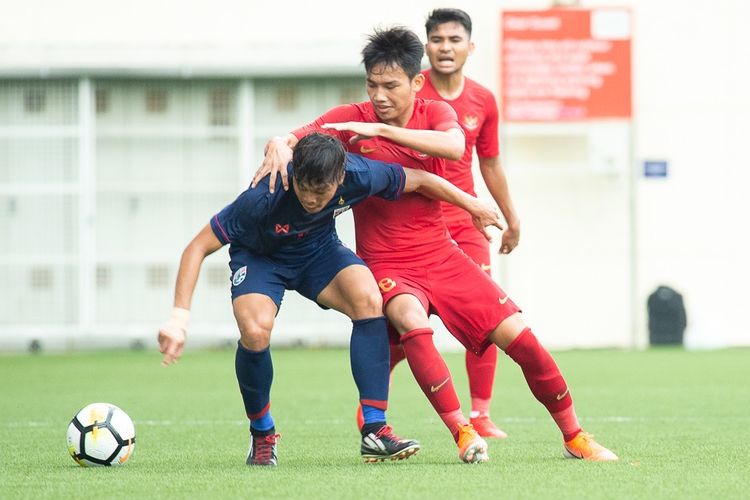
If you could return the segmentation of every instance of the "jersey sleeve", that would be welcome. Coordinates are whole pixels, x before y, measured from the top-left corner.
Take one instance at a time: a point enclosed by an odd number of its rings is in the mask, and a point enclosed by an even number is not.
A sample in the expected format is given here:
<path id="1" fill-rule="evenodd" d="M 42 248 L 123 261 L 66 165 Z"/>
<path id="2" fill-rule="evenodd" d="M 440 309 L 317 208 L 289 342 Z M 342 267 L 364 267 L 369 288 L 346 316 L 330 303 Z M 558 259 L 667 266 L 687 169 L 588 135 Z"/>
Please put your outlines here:
<path id="1" fill-rule="evenodd" d="M 297 129 L 291 132 L 298 140 L 313 132 L 322 132 L 336 137 L 346 144 L 353 134 L 348 131 L 339 131 L 332 129 L 323 129 L 322 125 L 326 123 L 336 123 L 352 121 L 361 121 L 361 115 L 354 104 L 350 104 L 333 107 L 312 122 Z"/>
<path id="2" fill-rule="evenodd" d="M 460 126 L 456 112 L 450 105 L 442 101 L 428 101 L 428 105 L 427 109 L 429 124 L 428 122 L 429 129 L 439 131 L 445 131 L 454 128 L 462 129 Z"/>
<path id="3" fill-rule="evenodd" d="M 211 228 L 216 236 L 223 245 L 231 243 L 232 239 L 228 233 L 236 231 L 236 227 L 233 223 L 234 202 L 223 208 L 221 211 L 213 216 L 210 221 Z"/>
<path id="4" fill-rule="evenodd" d="M 486 114 L 483 123 L 478 135 L 475 147 L 479 158 L 491 158 L 499 155 L 499 140 L 498 136 L 499 118 L 498 107 L 494 96 L 488 91 L 484 107 Z"/>
<path id="5" fill-rule="evenodd" d="M 357 181 L 362 184 L 363 190 L 368 189 L 368 196 L 376 196 L 391 201 L 399 198 L 405 188 L 406 176 L 404 169 L 401 165 L 394 163 L 389 163 L 365 158 L 359 155 L 349 153 L 347 156 L 347 162 L 355 168 L 353 170 L 360 172 Z"/>
<path id="6" fill-rule="evenodd" d="M 246 229 L 253 227 L 259 222 L 258 215 L 262 211 L 262 207 L 266 202 L 266 198 L 264 195 L 263 189 L 260 185 L 254 189 L 249 189 L 239 195 L 237 199 L 225 207 L 210 219 L 210 225 L 214 233 L 221 243 L 226 245 L 242 237 Z"/>

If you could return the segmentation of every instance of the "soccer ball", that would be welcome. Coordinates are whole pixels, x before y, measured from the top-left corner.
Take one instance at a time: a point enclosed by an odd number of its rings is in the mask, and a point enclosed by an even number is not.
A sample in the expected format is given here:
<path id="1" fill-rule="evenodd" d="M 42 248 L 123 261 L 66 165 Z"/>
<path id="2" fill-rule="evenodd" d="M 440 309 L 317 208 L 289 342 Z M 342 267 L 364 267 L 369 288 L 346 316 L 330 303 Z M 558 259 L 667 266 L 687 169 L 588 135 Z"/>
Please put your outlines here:
<path id="1" fill-rule="evenodd" d="M 93 403 L 80 410 L 73 418 L 68 426 L 67 435 L 68 449 L 73 459 L 81 466 L 115 466 L 124 464 L 131 456 L 135 447 L 135 434 L 133 422 L 127 414 L 117 406 L 106 403 Z"/>

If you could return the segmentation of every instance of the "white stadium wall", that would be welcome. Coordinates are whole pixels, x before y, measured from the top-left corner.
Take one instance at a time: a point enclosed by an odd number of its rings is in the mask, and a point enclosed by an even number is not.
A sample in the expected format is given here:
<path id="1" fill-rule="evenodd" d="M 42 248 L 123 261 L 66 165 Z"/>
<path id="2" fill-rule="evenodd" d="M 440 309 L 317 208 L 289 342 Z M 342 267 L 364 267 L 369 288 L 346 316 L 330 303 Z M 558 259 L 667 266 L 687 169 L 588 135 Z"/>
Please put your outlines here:
<path id="1" fill-rule="evenodd" d="M 206 220 L 244 187 L 257 164 L 265 138 L 312 118 L 332 104 L 363 98 L 359 49 L 372 27 L 405 24 L 422 36 L 424 16 L 431 8 L 458 5 L 473 15 L 475 50 L 466 72 L 498 94 L 500 10 L 549 8 L 549 1 L 379 2 L 364 15 L 349 2 L 146 1 L 116 2 L 29 0 L 7 4 L 0 25 L 0 349 L 24 349 L 35 339 L 50 348 L 154 344 L 155 332 L 171 306 L 171 289 L 181 249 Z M 541 339 L 552 348 L 647 345 L 646 297 L 662 283 L 683 293 L 688 313 L 687 345 L 699 348 L 750 344 L 750 329 L 743 307 L 748 296 L 750 240 L 741 224 L 750 212 L 750 198 L 743 193 L 750 180 L 744 136 L 750 111 L 750 32 L 745 27 L 750 5 L 742 0 L 661 1 L 627 0 L 616 2 L 580 2 L 581 7 L 617 6 L 632 9 L 633 121 L 551 125 L 506 125 L 501 133 L 503 159 L 522 221 L 522 242 L 512 255 L 495 258 L 495 276 L 518 302 Z M 192 345 L 231 342 L 236 336 L 226 285 L 226 252 L 221 252 L 208 260 L 193 304 Z M 350 322 L 288 292 L 273 336 L 276 344 L 346 344 Z M 667 161 L 668 177 L 656 179 L 643 176 L 644 161 Z M 341 235 L 351 243 L 351 219 L 340 222 Z M 438 336 L 441 347 L 457 347 L 444 331 Z M 165 94 L 170 106 L 157 112 Z"/>

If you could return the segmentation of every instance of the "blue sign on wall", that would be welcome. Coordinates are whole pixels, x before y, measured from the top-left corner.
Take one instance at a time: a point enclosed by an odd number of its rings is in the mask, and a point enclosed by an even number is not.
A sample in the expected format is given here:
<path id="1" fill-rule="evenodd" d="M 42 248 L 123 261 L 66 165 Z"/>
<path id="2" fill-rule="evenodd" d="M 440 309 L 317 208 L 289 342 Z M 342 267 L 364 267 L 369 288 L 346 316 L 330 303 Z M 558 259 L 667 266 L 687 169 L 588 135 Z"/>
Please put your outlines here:
<path id="1" fill-rule="evenodd" d="M 645 177 L 660 177 L 662 178 L 667 177 L 668 171 L 668 162 L 664 160 L 646 160 L 643 164 L 643 173 Z"/>

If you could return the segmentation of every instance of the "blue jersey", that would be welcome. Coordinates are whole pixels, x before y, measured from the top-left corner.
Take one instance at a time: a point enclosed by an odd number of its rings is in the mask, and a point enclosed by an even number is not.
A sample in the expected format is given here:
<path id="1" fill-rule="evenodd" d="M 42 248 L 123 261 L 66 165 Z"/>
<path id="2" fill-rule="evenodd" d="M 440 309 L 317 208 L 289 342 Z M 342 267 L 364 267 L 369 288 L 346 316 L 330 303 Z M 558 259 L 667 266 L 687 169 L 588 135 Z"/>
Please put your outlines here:
<path id="1" fill-rule="evenodd" d="M 291 162 L 287 167 L 290 189 L 285 192 L 278 177 L 274 193 L 269 192 L 269 176 L 265 177 L 254 189 L 249 189 L 240 194 L 237 199 L 214 216 L 210 222 L 213 232 L 222 243 L 247 249 L 254 254 L 295 261 L 306 258 L 323 246 L 338 238 L 335 229 L 335 217 L 370 196 L 377 196 L 389 200 L 396 200 L 403 191 L 405 184 L 405 172 L 400 165 L 367 159 L 347 152 L 344 180 L 329 203 L 320 212 L 313 214 L 307 212 L 301 205 L 292 187 L 293 179 Z"/>

